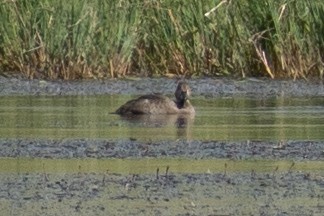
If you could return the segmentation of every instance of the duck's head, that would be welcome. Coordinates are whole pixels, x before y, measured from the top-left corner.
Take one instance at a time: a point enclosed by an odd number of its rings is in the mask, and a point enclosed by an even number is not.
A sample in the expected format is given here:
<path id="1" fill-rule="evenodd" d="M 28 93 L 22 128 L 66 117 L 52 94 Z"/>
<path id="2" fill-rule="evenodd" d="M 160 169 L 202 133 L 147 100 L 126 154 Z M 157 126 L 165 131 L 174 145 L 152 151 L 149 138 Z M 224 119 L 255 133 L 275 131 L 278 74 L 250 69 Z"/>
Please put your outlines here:
<path id="1" fill-rule="evenodd" d="M 177 88 L 175 92 L 175 96 L 177 101 L 178 102 L 182 104 L 189 98 L 191 94 L 191 90 L 189 86 L 186 82 L 182 81 L 181 80 L 178 84 Z"/>

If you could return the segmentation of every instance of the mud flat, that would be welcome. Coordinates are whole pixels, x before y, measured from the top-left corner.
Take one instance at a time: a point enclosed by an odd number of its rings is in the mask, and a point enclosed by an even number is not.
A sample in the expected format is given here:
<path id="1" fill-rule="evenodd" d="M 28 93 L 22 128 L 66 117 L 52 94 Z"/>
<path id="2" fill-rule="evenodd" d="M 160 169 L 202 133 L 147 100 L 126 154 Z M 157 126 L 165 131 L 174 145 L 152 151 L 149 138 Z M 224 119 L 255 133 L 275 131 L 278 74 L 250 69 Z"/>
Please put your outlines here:
<path id="1" fill-rule="evenodd" d="M 140 160 L 144 158 L 161 159 L 170 159 L 185 158 L 192 161 L 209 160 L 220 160 L 242 162 L 250 160 L 257 162 L 263 160 L 275 161 L 284 160 L 291 162 L 291 167 L 284 170 L 273 168 L 263 171 L 258 170 L 232 171 L 226 169 L 226 162 L 223 170 L 215 171 L 211 170 L 176 172 L 172 166 L 156 166 L 152 172 L 132 172 L 128 174 L 109 171 L 92 172 L 81 169 L 71 172 L 52 172 L 44 165 L 41 171 L 6 170 L 6 163 L 2 163 L 0 178 L 0 215 L 324 215 L 324 170 L 300 170 L 292 168 L 295 163 L 324 162 L 324 142 L 311 140 L 263 141 L 252 140 L 244 141 L 205 141 L 195 140 L 159 141 L 145 142 L 126 138 L 122 140 L 88 139 L 12 139 L 0 138 L 0 158 L 2 162 L 8 159 L 16 163 L 15 159 L 41 160 L 65 161 L 82 160 L 98 160 L 115 159 L 119 161 L 130 160 Z M 93 81 L 50 81 L 0 77 L 0 96 L 23 95 L 86 95 L 109 94 L 141 94 L 155 92 L 173 93 L 175 81 L 166 79 L 115 80 Z M 324 97 L 323 84 L 319 82 L 249 79 L 244 80 L 210 79 L 189 79 L 194 96 L 211 97 L 243 96 L 260 98 L 269 97 Z M 17 168 L 22 164 L 17 160 Z"/>
<path id="2" fill-rule="evenodd" d="M 27 173 L 0 175 L 0 195 L 1 215 L 324 215 L 324 178 L 313 174 L 296 172 L 281 172 L 269 174 L 252 173 L 179 174 L 147 175 L 132 175 L 126 176 L 108 173 L 104 174 L 90 173 L 63 174 Z"/>
<path id="3" fill-rule="evenodd" d="M 97 80 L 75 81 L 56 81 L 34 80 L 28 80 L 20 78 L 7 78 L 0 75 L 0 95 L 88 95 L 111 94 L 145 94 L 155 92 L 161 92 L 167 94 L 173 94 L 176 85 L 175 80 L 160 78 L 147 78 L 132 80 Z M 190 79 L 188 82 L 192 89 L 193 96 L 218 97 L 240 96 L 257 97 L 261 98 L 282 96 L 287 97 L 317 97 L 324 96 L 324 86 L 322 81 L 308 81 L 300 80 L 296 81 L 288 80 L 249 79 L 240 80 L 222 79 L 216 79 L 206 78 L 204 79 Z"/>
<path id="4" fill-rule="evenodd" d="M 11 157 L 61 159 L 70 159 L 75 158 L 79 159 L 92 158 L 100 159 L 115 158 L 119 159 L 128 158 L 144 158 L 175 157 L 197 159 L 211 159 L 216 158 L 240 160 L 241 159 L 259 159 L 282 160 L 317 160 L 324 161 L 324 141 L 287 141 L 282 144 L 281 142 L 269 141 L 190 141 L 183 140 L 171 141 L 151 141 L 149 142 L 124 139 L 120 140 L 75 139 L 50 140 L 42 139 L 0 139 L 0 157 Z"/>
<path id="5" fill-rule="evenodd" d="M 137 174 L 135 169 L 128 174 L 109 171 L 109 167 L 106 171 L 93 172 L 85 170 L 80 166 L 80 171 L 64 172 L 53 172 L 44 164 L 42 170 L 26 172 L 25 171 L 1 172 L 0 177 L 0 215 L 324 215 L 324 173 L 320 169 L 307 171 L 300 170 L 293 168 L 295 162 L 323 161 L 323 142 L 299 141 L 288 141 L 285 146 L 278 147 L 277 142 L 230 142 L 210 141 L 206 142 L 196 141 L 179 141 L 175 143 L 164 141 L 153 143 L 146 143 L 133 140 L 52 140 L 1 139 L 0 143 L 1 149 L 0 154 L 2 159 L 12 159 L 18 168 L 24 160 L 15 162 L 15 158 L 26 158 L 37 163 L 39 158 L 45 164 L 47 160 L 68 160 L 64 163 L 71 163 L 75 160 L 89 160 L 116 159 L 122 161 L 129 159 L 138 160 L 145 158 L 163 159 L 178 158 L 189 158 L 189 163 L 206 159 L 227 159 L 242 163 L 247 160 L 255 160 L 254 164 L 265 158 L 276 161 L 282 159 L 292 161 L 291 167 L 283 171 L 278 166 L 269 170 L 227 171 L 226 164 L 222 171 L 215 171 L 204 170 L 192 172 L 188 171 L 173 172 L 173 166 L 157 165 L 156 170 Z M 1 166 L 8 166 L 3 161 Z"/>

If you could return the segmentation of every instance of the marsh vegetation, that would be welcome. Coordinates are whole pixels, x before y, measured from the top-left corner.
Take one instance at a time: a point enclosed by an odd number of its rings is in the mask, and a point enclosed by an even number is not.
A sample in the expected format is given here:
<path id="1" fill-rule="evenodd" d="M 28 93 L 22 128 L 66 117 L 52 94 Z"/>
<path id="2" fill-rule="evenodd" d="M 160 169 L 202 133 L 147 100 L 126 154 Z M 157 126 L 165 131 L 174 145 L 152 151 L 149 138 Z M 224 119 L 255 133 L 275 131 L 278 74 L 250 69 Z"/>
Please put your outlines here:
<path id="1" fill-rule="evenodd" d="M 256 76 L 300 78 L 314 77 L 323 78 L 324 34 L 324 6 L 321 0 L 282 0 L 276 1 L 266 0 L 234 1 L 226 0 L 220 1 L 172 0 L 158 1 L 143 0 L 126 1 L 122 0 L 100 1 L 73 0 L 68 2 L 51 0 L 39 1 L 5 1 L 0 2 L 0 71 L 18 71 L 30 78 L 67 79 L 136 76 L 231 76 L 235 77 Z"/>

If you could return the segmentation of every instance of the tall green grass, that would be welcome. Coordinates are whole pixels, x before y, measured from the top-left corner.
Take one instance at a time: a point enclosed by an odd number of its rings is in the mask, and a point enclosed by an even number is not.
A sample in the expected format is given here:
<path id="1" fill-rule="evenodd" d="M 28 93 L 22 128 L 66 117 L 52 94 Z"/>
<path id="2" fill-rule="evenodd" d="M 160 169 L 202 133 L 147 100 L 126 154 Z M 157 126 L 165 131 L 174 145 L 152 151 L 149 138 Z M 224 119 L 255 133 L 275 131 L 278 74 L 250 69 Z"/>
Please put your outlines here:
<path id="1" fill-rule="evenodd" d="M 92 0 L 79 0 L 63 1 L 51 0 L 35 1 L 25 0 L 13 1 L 3 0 L 0 4 L 0 71 L 18 71 L 25 74 L 30 78 L 38 77 L 52 79 L 60 78 L 64 79 L 118 77 L 130 75 L 147 76 L 155 75 L 170 76 L 232 76 L 236 77 L 259 76 L 301 78 L 316 77 L 323 78 L 324 70 L 324 5 L 321 0 L 250 0 L 224 1 L 206 0 L 202 1 L 194 0 L 112 0 L 108 1 Z"/>

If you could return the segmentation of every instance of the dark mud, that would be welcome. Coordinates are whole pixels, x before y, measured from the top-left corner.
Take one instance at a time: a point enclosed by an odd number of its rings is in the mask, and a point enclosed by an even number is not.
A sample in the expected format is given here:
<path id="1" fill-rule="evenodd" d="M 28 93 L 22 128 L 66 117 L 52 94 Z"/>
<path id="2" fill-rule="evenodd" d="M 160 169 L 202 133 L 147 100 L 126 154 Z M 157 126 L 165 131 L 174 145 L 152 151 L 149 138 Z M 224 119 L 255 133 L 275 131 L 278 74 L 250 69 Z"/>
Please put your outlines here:
<path id="1" fill-rule="evenodd" d="M 296 170 L 264 172 L 245 172 L 199 173 L 173 173 L 161 167 L 160 173 L 125 175 L 113 173 L 47 173 L 45 167 L 43 172 L 24 173 L 19 172 L 9 173 L 0 173 L 0 215 L 324 215 L 324 174 L 304 171 L 300 172 Z M 54 140 L 38 139 L 12 139 L 0 138 L 0 157 L 5 158 L 85 159 L 90 158 L 104 159 L 109 158 L 121 159 L 126 158 L 190 158 L 194 160 L 205 159 L 229 159 L 242 160 L 257 159 L 311 161 L 324 161 L 324 141 L 318 141 L 220 141 L 188 141 L 184 140 L 144 142 L 131 139 L 117 140 L 73 139 Z M 174 80 L 163 79 L 114 80 L 92 81 L 50 81 L 0 77 L 0 96 L 23 95 L 83 95 L 128 94 L 136 95 L 157 92 L 172 94 L 176 84 Z M 324 97 L 323 83 L 316 82 L 254 79 L 239 80 L 217 79 L 190 79 L 189 82 L 194 96 L 211 97 L 243 96 L 261 98 L 282 96 L 287 97 Z"/>
<path id="2" fill-rule="evenodd" d="M 257 174 L 252 172 L 229 174 L 220 173 L 212 174 L 174 174 L 170 173 L 161 175 L 133 175 L 125 176 L 107 173 L 103 174 L 86 173 L 54 175 L 45 173 L 39 174 L 20 174 L 8 175 L 4 177 L 0 176 L 0 202 L 2 206 L 1 210 L 2 215 L 304 215 L 324 215 L 324 176 L 313 175 L 308 173 L 292 172 L 281 172 L 269 174 Z"/>
<path id="3" fill-rule="evenodd" d="M 173 94 L 176 84 L 175 80 L 160 78 L 148 78 L 133 80 L 105 80 L 67 81 L 26 80 L 18 78 L 8 78 L 0 76 L 0 95 L 88 95 L 111 94 L 145 94 L 155 92 L 161 92 L 167 94 Z M 192 89 L 193 96 L 215 97 L 224 96 L 222 97 L 237 96 L 258 97 L 260 98 L 282 96 L 289 97 L 315 97 L 324 96 L 324 86 L 322 82 L 309 82 L 302 80 L 295 81 L 289 80 L 275 80 L 253 79 L 238 80 L 222 79 L 213 79 L 208 78 L 204 79 L 190 79 L 188 82 Z"/>
<path id="4" fill-rule="evenodd" d="M 235 142 L 225 141 L 188 141 L 184 140 L 172 141 L 161 141 L 147 142 L 132 140 L 116 140 L 68 139 L 61 140 L 19 139 L 0 139 L 0 157 L 22 157 L 41 158 L 60 159 L 77 158 L 81 159 L 88 158 L 95 158 L 99 159 L 112 158 L 135 158 L 150 157 L 154 158 L 163 157 L 182 157 L 196 159 L 211 159 L 215 158 L 230 159 L 269 159 L 274 160 L 278 159 L 285 160 L 324 160 L 324 142 L 320 141 L 289 141 L 285 142 L 255 141 L 239 141 Z"/>

